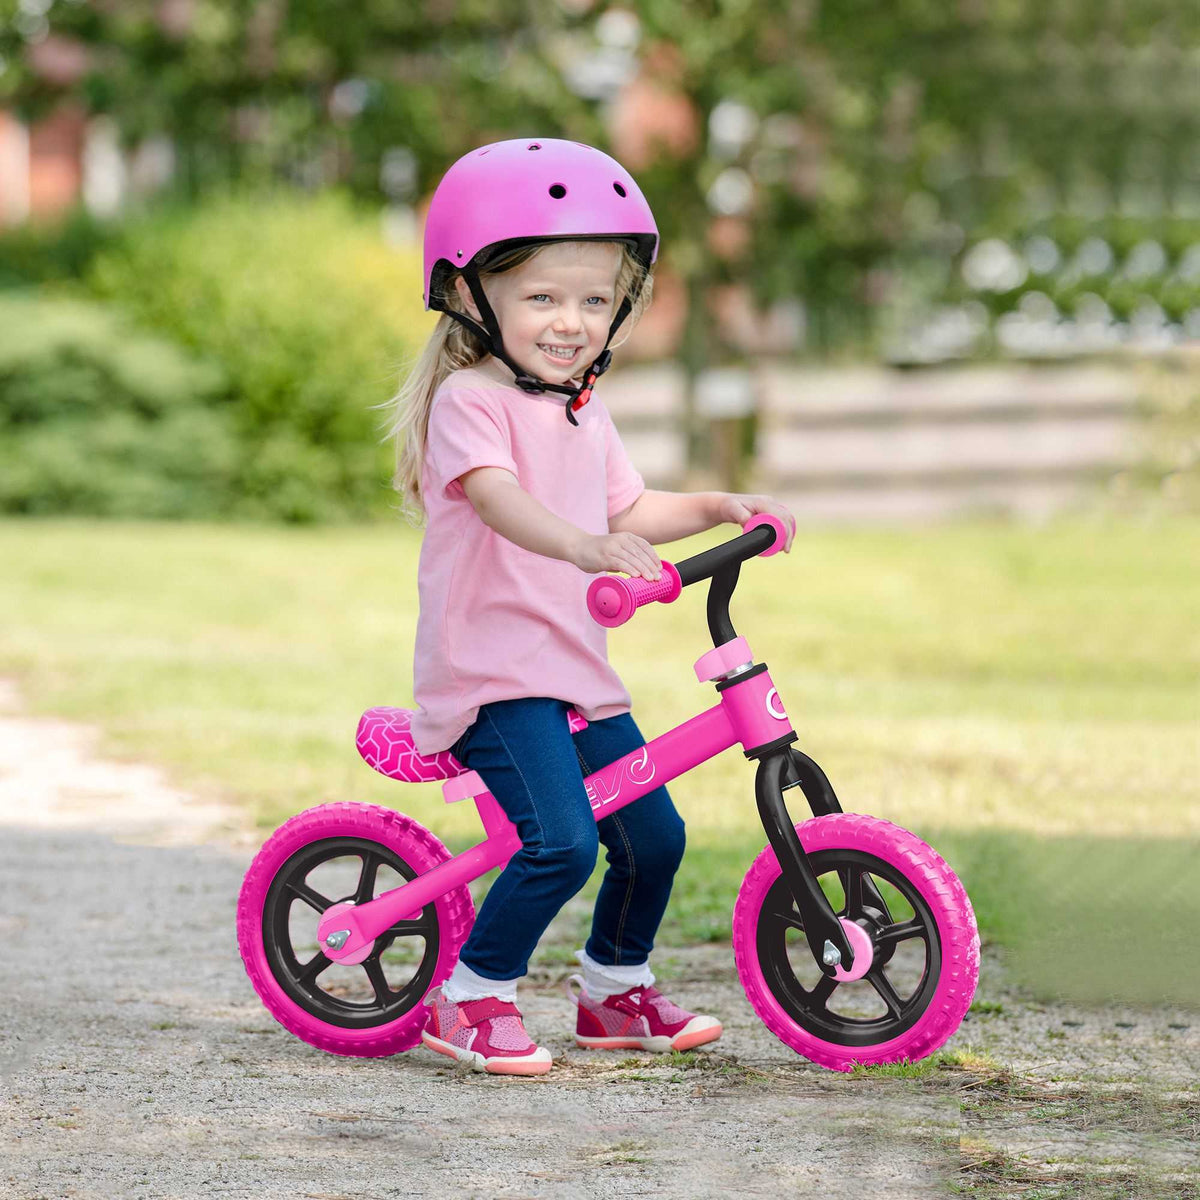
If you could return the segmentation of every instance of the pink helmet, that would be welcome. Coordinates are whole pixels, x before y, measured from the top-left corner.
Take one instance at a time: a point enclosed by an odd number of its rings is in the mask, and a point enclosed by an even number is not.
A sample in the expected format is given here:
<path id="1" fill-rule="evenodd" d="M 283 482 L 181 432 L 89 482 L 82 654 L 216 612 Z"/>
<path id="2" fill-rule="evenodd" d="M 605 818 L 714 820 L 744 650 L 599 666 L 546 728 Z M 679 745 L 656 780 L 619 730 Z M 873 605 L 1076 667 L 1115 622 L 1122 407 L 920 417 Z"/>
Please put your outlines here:
<path id="1" fill-rule="evenodd" d="M 620 240 L 629 242 L 647 270 L 657 258 L 658 231 L 648 203 L 631 175 L 609 155 L 578 142 L 552 138 L 531 138 L 500 141 L 469 152 L 450 167 L 436 189 L 428 211 L 424 239 L 425 309 L 440 309 L 473 331 L 514 373 L 517 385 L 530 392 L 552 390 L 568 394 L 567 418 L 587 400 L 595 380 L 612 360 L 607 345 L 578 388 L 545 383 L 521 370 L 507 357 L 497 322 L 479 282 L 478 269 L 497 253 L 525 244 L 556 240 Z M 447 308 L 441 296 L 448 273 L 457 268 L 463 272 L 487 329 L 463 314 Z M 633 297 L 625 297 L 610 326 L 609 341 L 631 309 Z"/>
<path id="2" fill-rule="evenodd" d="M 549 138 L 503 140 L 471 151 L 451 166 L 436 189 L 427 215 L 424 239 L 425 305 L 429 310 L 431 290 L 441 283 L 448 268 L 464 268 L 483 250 L 498 250 L 502 244 L 559 239 L 627 239 L 634 243 L 647 269 L 657 258 L 658 232 L 651 210 L 636 182 L 620 164 L 603 152 L 574 141 Z"/>

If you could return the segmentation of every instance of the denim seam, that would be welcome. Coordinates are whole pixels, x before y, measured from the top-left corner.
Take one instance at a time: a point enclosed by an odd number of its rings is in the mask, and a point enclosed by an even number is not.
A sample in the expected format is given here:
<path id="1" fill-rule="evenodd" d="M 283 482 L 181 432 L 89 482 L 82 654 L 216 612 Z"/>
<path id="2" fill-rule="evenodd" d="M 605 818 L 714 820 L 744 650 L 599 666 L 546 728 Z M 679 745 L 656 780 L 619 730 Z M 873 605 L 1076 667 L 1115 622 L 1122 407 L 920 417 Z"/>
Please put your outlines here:
<path id="1" fill-rule="evenodd" d="M 542 843 L 545 844 L 545 835 L 530 788 L 517 759 L 512 752 L 489 712 L 486 713 L 489 722 L 505 751 L 509 756 L 522 781 L 525 788 L 531 811 L 534 817 Z"/>
<path id="2" fill-rule="evenodd" d="M 615 965 L 621 965 L 621 946 L 624 926 L 636 881 L 636 865 L 631 844 L 620 820 L 614 812 L 612 819 L 625 847 L 630 866 L 630 876 L 619 920 L 614 946 Z M 574 748 L 586 776 L 593 773 L 577 744 Z"/>
<path id="3" fill-rule="evenodd" d="M 629 860 L 629 883 L 625 890 L 625 900 L 620 910 L 620 916 L 617 923 L 617 937 L 613 944 L 614 966 L 620 966 L 620 940 L 625 929 L 625 917 L 629 910 L 629 903 L 634 895 L 634 886 L 637 870 L 634 860 L 634 848 L 629 843 L 623 824 L 618 821 L 616 812 L 613 813 L 612 822 L 625 846 L 625 853 Z M 592 769 L 588 765 L 588 761 L 576 744 L 575 755 L 583 769 L 584 778 L 592 773 Z"/>
<path id="4" fill-rule="evenodd" d="M 615 965 L 621 965 L 621 950 L 624 925 L 636 880 L 636 866 L 632 847 L 622 824 L 615 813 L 613 820 L 625 846 L 630 865 L 630 875 L 626 893 L 619 920 L 616 938 L 614 943 Z"/>

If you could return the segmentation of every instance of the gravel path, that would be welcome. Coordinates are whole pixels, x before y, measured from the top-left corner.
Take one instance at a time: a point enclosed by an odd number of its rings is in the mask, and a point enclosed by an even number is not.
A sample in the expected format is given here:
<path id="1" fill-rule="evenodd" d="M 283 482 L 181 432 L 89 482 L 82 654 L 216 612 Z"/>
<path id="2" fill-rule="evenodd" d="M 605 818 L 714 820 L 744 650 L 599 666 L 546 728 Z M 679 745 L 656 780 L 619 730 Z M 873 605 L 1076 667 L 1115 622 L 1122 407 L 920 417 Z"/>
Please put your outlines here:
<path id="1" fill-rule="evenodd" d="M 948 1047 L 960 1057 L 916 1079 L 841 1076 L 806 1063 L 765 1031 L 740 992 L 729 947 L 705 946 L 655 956 L 674 993 L 725 1019 L 726 1034 L 713 1050 L 674 1066 L 653 1055 L 577 1051 L 569 1044 L 573 1009 L 559 989 L 565 968 L 536 964 L 521 994 L 528 1026 L 556 1055 L 554 1071 L 538 1080 L 507 1080 L 465 1072 L 422 1048 L 385 1060 L 340 1059 L 309 1048 L 274 1024 L 249 986 L 235 945 L 234 912 L 239 884 L 262 836 L 240 828 L 238 814 L 181 795 L 152 767 L 101 762 L 90 753 L 95 733 L 79 725 L 23 717 L 12 689 L 0 690 L 0 922 L 6 970 L 0 1065 L 8 1102 L 0 1113 L 0 1196 L 17 1198 L 232 1197 L 384 1198 L 395 1197 L 788 1196 L 926 1198 L 957 1188 L 971 1195 L 1194 1196 L 1200 1019 L 1178 1012 L 1079 1011 L 1035 1004 L 1006 985 L 1001 961 L 987 947 L 976 1009 Z M 1058 1180 L 1057 1192 L 1029 1192 L 1039 1180 Z"/>

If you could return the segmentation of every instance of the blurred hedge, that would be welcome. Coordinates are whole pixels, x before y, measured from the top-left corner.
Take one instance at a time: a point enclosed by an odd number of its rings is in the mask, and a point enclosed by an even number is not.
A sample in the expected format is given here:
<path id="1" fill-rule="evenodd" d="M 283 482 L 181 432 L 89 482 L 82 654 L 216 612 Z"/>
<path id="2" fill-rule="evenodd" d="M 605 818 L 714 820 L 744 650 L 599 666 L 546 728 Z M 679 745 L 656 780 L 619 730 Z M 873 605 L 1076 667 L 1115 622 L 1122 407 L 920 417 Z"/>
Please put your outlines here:
<path id="1" fill-rule="evenodd" d="M 72 281 L 82 278 L 101 249 L 113 241 L 118 229 L 112 222 L 92 216 L 85 207 L 77 207 L 59 221 L 51 223 L 29 222 L 0 230 L 0 288 L 14 288 L 34 286 L 49 282 Z"/>
<path id="2" fill-rule="evenodd" d="M 422 309 L 419 251 L 391 248 L 384 240 L 377 214 L 358 211 L 345 199 L 329 193 L 316 198 L 284 194 L 218 198 L 202 206 L 132 224 L 117 245 L 100 253 L 87 278 L 95 294 L 116 301 L 142 324 L 221 364 L 229 380 L 235 433 L 246 452 L 237 472 L 235 511 L 301 521 L 363 516 L 393 503 L 389 482 L 392 452 L 379 444 L 380 413 L 371 409 L 394 392 L 401 365 L 416 353 L 432 323 Z"/>
<path id="3" fill-rule="evenodd" d="M 233 502 L 239 452 L 223 372 L 215 364 L 194 359 L 163 339 L 139 333 L 114 307 L 86 301 L 42 298 L 30 293 L 0 293 L 0 511 L 32 514 L 74 512 L 111 516 L 169 517 L 228 512 Z"/>

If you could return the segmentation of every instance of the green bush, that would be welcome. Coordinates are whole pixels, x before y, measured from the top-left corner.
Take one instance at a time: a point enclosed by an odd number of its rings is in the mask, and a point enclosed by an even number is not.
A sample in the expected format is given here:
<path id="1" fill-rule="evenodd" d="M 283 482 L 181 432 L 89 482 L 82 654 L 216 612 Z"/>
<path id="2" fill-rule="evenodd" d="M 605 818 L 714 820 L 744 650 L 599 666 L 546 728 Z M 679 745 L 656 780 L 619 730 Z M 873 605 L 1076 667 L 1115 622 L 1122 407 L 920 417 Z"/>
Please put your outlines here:
<path id="1" fill-rule="evenodd" d="M 58 222 L 47 223 L 31 222 L 0 232 L 0 288 L 13 288 L 82 278 L 101 249 L 114 240 L 118 227 L 111 222 L 96 218 L 80 206 Z"/>
<path id="2" fill-rule="evenodd" d="M 31 293 L 0 293 L 0 512 L 36 514 L 80 512 L 98 515 L 172 517 L 202 513 L 218 515 L 230 509 L 240 456 L 230 405 L 220 403 L 228 391 L 223 371 L 213 363 L 196 360 L 162 339 L 138 332 L 116 309 L 96 302 L 38 297 Z"/>
<path id="3" fill-rule="evenodd" d="M 419 251 L 391 248 L 383 239 L 377 216 L 357 211 L 343 197 L 280 194 L 224 198 L 131 224 L 117 244 L 100 254 L 87 280 L 97 295 L 119 303 L 143 325 L 221 364 L 230 383 L 234 427 L 245 452 L 237 479 L 236 512 L 300 521 L 367 515 L 394 502 L 390 488 L 391 450 L 379 444 L 381 413 L 371 410 L 395 391 L 400 365 L 418 351 L 432 323 L 423 310 Z"/>

